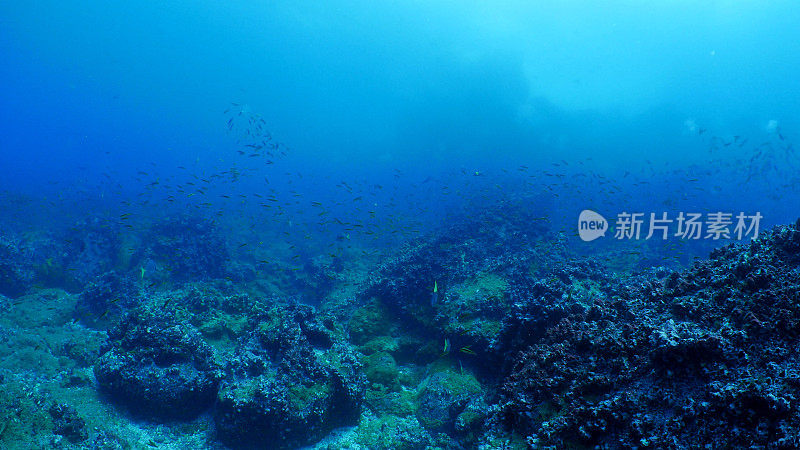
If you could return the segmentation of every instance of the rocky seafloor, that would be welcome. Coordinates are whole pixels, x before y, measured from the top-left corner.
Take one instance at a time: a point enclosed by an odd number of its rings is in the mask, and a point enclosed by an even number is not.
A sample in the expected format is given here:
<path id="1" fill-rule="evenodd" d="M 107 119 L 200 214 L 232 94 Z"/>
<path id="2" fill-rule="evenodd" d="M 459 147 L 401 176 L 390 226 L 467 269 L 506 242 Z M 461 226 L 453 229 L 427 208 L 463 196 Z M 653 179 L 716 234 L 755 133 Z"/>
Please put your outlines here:
<path id="1" fill-rule="evenodd" d="M 800 440 L 800 223 L 775 227 L 751 242 L 723 247 L 682 271 L 658 267 L 619 273 L 597 259 L 576 255 L 559 235 L 521 210 L 505 208 L 466 219 L 436 234 L 411 242 L 378 264 L 347 267 L 310 261 L 301 275 L 235 257 L 219 228 L 196 218 L 165 219 L 133 239 L 101 218 L 82 221 L 66 235 L 50 232 L 0 235 L 0 448 L 128 449 L 141 448 L 281 449 L 640 448 L 799 448 Z M 317 298 L 287 294 L 299 283 Z M 135 239 L 135 252 L 123 251 Z"/>

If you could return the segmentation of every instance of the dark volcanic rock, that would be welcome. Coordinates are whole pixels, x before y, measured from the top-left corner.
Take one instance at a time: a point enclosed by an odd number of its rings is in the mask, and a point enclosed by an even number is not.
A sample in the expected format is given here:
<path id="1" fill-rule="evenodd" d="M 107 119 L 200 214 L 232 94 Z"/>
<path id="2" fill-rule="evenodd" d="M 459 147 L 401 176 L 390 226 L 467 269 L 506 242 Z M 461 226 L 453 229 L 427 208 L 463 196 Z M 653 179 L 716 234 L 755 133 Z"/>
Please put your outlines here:
<path id="1" fill-rule="evenodd" d="M 431 239 L 407 246 L 395 257 L 386 261 L 372 275 L 366 288 L 362 293 L 363 298 L 376 297 L 395 309 L 405 313 L 410 317 L 419 317 L 419 308 L 435 307 L 437 302 L 431 299 L 434 281 L 438 282 L 440 297 L 446 293 L 447 287 L 470 278 L 481 272 L 499 273 L 524 268 L 536 257 L 536 249 L 533 243 L 547 232 L 547 225 L 536 218 L 536 209 L 517 204 L 508 204 L 484 211 L 441 232 Z"/>
<path id="2" fill-rule="evenodd" d="M 516 314 L 507 317 L 498 349 L 505 355 L 500 399 L 506 423 L 527 437 L 528 444 L 535 447 L 684 448 L 707 446 L 714 448 L 797 448 L 800 443 L 800 409 L 797 343 L 800 332 L 800 230 L 795 226 L 779 226 L 749 244 L 724 247 L 690 269 L 661 278 L 645 276 L 621 280 L 606 279 L 599 282 L 606 287 L 588 303 L 569 300 L 563 281 L 531 282 L 516 298 Z"/>
<path id="3" fill-rule="evenodd" d="M 503 318 L 510 310 L 509 287 L 528 274 L 533 267 L 548 266 L 554 261 L 562 261 L 565 254 L 564 242 L 549 234 L 547 223 L 536 218 L 542 209 L 522 202 L 506 202 L 482 211 L 426 239 L 404 247 L 398 254 L 384 262 L 370 276 L 359 295 L 360 303 L 368 305 L 374 300 L 382 305 L 400 333 L 412 333 L 422 339 L 448 343 L 454 351 L 461 351 L 463 355 L 482 355 L 466 361 L 491 372 L 497 363 L 489 349 L 498 337 Z M 351 327 L 351 335 L 356 343 L 364 339 L 361 329 Z M 421 354 L 410 362 L 421 363 L 430 362 L 431 358 Z M 438 348 L 432 358 L 440 356 L 441 352 Z"/>
<path id="4" fill-rule="evenodd" d="M 84 420 L 78 416 L 77 412 L 70 406 L 63 404 L 53 404 L 49 410 L 51 416 L 54 424 L 54 433 L 63 436 L 71 443 L 76 444 L 85 441 L 88 437 L 88 432 Z"/>
<path id="5" fill-rule="evenodd" d="M 478 404 L 482 399 L 482 390 L 480 384 L 470 375 L 459 374 L 451 371 L 443 371 L 434 374 L 425 380 L 419 394 L 419 406 L 417 412 L 417 417 L 423 426 L 433 431 L 454 431 L 458 418 L 466 411 L 471 403 Z M 472 413 L 470 408 L 468 415 Z"/>
<path id="6" fill-rule="evenodd" d="M 276 305 L 251 320 L 254 330 L 242 339 L 227 370 L 228 375 L 219 392 L 215 416 L 217 431 L 222 441 L 233 448 L 263 448 L 267 442 L 270 448 L 296 448 L 317 441 L 335 427 L 355 423 L 359 416 L 365 388 L 365 379 L 361 373 L 357 355 L 318 320 L 312 307 L 304 305 Z"/>
<path id="7" fill-rule="evenodd" d="M 109 332 L 109 340 L 95 365 L 94 370 L 99 386 L 115 400 L 137 414 L 166 419 L 178 419 L 189 418 L 210 407 L 214 400 L 222 374 L 221 368 L 215 360 L 212 349 L 203 340 L 194 328 L 167 317 L 136 310 L 123 317 L 120 324 Z"/>
<path id="8" fill-rule="evenodd" d="M 121 274 L 115 271 L 111 271 L 95 278 L 88 283 L 80 295 L 80 300 L 76 307 L 76 314 L 86 322 L 91 323 L 98 322 L 100 318 L 117 318 L 125 308 L 133 307 L 139 297 L 136 285 L 129 275 Z"/>

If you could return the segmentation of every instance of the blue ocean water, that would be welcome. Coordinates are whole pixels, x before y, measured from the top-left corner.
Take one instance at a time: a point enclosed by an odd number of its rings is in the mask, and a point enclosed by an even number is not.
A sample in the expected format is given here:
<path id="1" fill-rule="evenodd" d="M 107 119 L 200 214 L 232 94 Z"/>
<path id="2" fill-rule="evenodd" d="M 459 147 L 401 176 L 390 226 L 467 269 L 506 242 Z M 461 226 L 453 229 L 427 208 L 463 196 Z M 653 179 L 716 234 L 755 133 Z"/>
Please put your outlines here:
<path id="1" fill-rule="evenodd" d="M 189 2 L 0 2 L 0 353 L 7 357 L 0 365 L 0 444 L 9 448 L 518 448 L 549 446 L 792 445 L 798 437 L 784 430 L 800 418 L 790 377 L 741 395 L 780 414 L 761 423 L 730 416 L 706 435 L 659 422 L 644 398 L 621 400 L 614 394 L 645 382 L 620 369 L 581 368 L 575 379 L 620 378 L 577 389 L 565 373 L 541 375 L 537 361 L 603 360 L 607 347 L 558 351 L 546 340 L 575 325 L 572 337 L 614 332 L 588 331 L 603 313 L 609 329 L 635 328 L 619 345 L 637 355 L 623 365 L 657 373 L 652 361 L 683 367 L 706 351 L 735 371 L 753 363 L 728 359 L 738 349 L 794 336 L 791 305 L 763 312 L 753 304 L 787 305 L 798 295 L 792 229 L 800 213 L 800 83 L 800 8 L 792 1 L 754 2 L 419 2 Z M 746 383 L 707 368 L 663 389 L 691 390 L 698 404 L 713 404 L 712 382 Z M 566 425 L 613 399 L 612 418 L 578 431 Z M 716 412 L 675 407 L 688 425 Z M 650 425 L 634 432 L 620 424 L 634 415 Z M 661 337 L 687 354 L 663 356 Z M 787 399 L 778 408 L 754 391 Z M 754 342 L 735 340 L 737 331 L 754 336 Z M 561 356 L 532 354 L 537 345 Z M 22 394 L 45 383 L 32 401 Z M 758 334 L 752 324 L 775 324 Z"/>

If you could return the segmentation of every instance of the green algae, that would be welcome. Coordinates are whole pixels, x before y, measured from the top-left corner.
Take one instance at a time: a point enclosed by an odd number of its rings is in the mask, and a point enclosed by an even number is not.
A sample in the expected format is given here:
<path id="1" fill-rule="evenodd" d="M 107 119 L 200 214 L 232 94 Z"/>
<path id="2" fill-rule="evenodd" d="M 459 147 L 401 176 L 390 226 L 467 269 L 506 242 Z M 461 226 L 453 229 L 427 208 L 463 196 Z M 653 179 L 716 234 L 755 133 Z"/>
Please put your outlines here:
<path id="1" fill-rule="evenodd" d="M 413 450 L 429 448 L 441 448 L 445 446 L 438 446 L 439 441 L 420 425 L 414 416 L 405 416 L 386 415 L 379 417 L 365 418 L 353 432 L 323 447 L 329 450 Z"/>
<path id="2" fill-rule="evenodd" d="M 467 373 L 459 373 L 452 370 L 443 370 L 433 374 L 424 381 L 420 387 L 417 397 L 418 407 L 416 413 L 418 420 L 428 430 L 444 430 L 454 426 L 456 418 L 462 411 L 457 410 L 459 404 L 463 410 L 470 401 L 480 397 L 483 391 L 480 384 L 475 377 Z"/>
<path id="3" fill-rule="evenodd" d="M 320 403 L 326 401 L 331 397 L 333 390 L 332 386 L 322 383 L 312 383 L 307 384 L 303 383 L 299 383 L 291 384 L 288 388 L 288 397 L 289 403 L 294 410 L 303 411 L 307 410 Z"/>
<path id="4" fill-rule="evenodd" d="M 226 313 L 219 311 L 214 314 L 209 318 L 198 325 L 199 331 L 205 336 L 213 340 L 234 340 L 243 334 L 248 324 L 248 318 L 243 315 L 235 315 Z"/>
<path id="5" fill-rule="evenodd" d="M 499 275 L 491 273 L 482 273 L 475 278 L 466 281 L 455 288 L 455 292 L 459 295 L 460 298 L 475 301 L 480 301 L 486 298 L 493 298 L 501 300 L 503 299 L 508 288 L 508 282 Z"/>
<path id="6" fill-rule="evenodd" d="M 502 329 L 502 323 L 500 320 L 496 320 L 481 318 L 475 318 L 460 323 L 457 329 L 446 330 L 452 332 L 460 331 L 464 334 L 469 335 L 476 335 L 479 337 L 491 340 L 498 335 Z"/>
<path id="7" fill-rule="evenodd" d="M 401 349 L 397 339 L 389 336 L 379 336 L 368 341 L 364 344 L 358 347 L 359 351 L 365 355 L 369 355 L 377 352 L 394 353 Z"/>
<path id="8" fill-rule="evenodd" d="M 248 329 L 248 318 L 244 315 L 236 315 L 219 311 L 199 323 L 193 322 L 199 332 L 205 337 L 207 342 L 217 351 L 226 351 L 235 348 L 237 339 Z"/>
<path id="9" fill-rule="evenodd" d="M 365 402 L 373 413 L 394 415 L 399 416 L 405 416 L 415 414 L 417 408 L 416 397 L 416 391 L 409 389 L 402 389 L 395 392 L 390 392 L 385 386 L 377 385 L 367 390 L 365 397 Z"/>
<path id="10" fill-rule="evenodd" d="M 606 297 L 606 294 L 602 291 L 601 286 L 597 281 L 589 279 L 583 280 L 574 280 L 570 286 L 568 294 L 572 300 L 586 307 L 590 307 L 594 303 L 594 299 Z"/>
<path id="11" fill-rule="evenodd" d="M 13 380 L 4 380 L 3 388 L 0 392 L 0 419 L 4 430 L 0 436 L 0 447 L 11 449 L 24 449 L 31 448 L 30 436 L 50 434 L 53 425 L 51 418 L 38 403 L 38 396 L 33 393 L 25 393 L 29 388 L 27 384 Z"/>
<path id="12" fill-rule="evenodd" d="M 368 381 L 382 385 L 391 390 L 398 390 L 400 385 L 398 380 L 399 374 L 399 370 L 395 360 L 390 354 L 383 352 L 377 352 L 362 358 L 362 362 L 364 367 L 364 371 Z"/>
<path id="13" fill-rule="evenodd" d="M 363 344 L 376 337 L 389 335 L 393 324 L 385 308 L 376 301 L 372 301 L 366 305 L 354 311 L 348 323 L 351 341 L 357 345 Z"/>
<path id="14" fill-rule="evenodd" d="M 502 326 L 500 321 L 509 308 L 509 300 L 506 293 L 509 287 L 507 280 L 497 274 L 489 273 L 482 273 L 473 278 L 453 287 L 447 301 L 442 303 L 439 308 L 442 318 L 440 322 L 441 333 L 447 336 L 463 336 L 467 342 L 479 350 L 486 347 L 500 333 Z M 450 351 L 459 351 L 456 347 Z"/>

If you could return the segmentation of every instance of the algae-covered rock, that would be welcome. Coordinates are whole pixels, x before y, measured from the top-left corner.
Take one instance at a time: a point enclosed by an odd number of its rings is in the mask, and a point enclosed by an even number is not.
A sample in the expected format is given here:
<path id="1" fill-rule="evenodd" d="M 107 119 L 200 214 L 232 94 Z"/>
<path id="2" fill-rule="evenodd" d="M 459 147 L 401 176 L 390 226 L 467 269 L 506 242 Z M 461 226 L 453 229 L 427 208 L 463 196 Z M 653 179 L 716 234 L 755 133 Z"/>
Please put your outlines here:
<path id="1" fill-rule="evenodd" d="M 359 347 L 359 351 L 366 355 L 370 355 L 376 352 L 385 352 L 391 354 L 397 352 L 400 348 L 397 339 L 387 336 L 380 336 L 372 339 Z"/>
<path id="2" fill-rule="evenodd" d="M 372 383 L 376 383 L 385 386 L 391 390 L 395 390 L 399 388 L 399 384 L 398 380 L 399 370 L 394 359 L 390 354 L 383 352 L 378 352 L 362 358 L 365 373 L 368 380 Z"/>
<path id="3" fill-rule="evenodd" d="M 422 425 L 429 430 L 442 431 L 448 431 L 454 429 L 457 417 L 465 410 L 470 402 L 479 400 L 481 396 L 481 386 L 475 378 L 468 374 L 460 374 L 450 370 L 445 370 L 431 375 L 423 384 L 418 395 L 419 408 L 416 415 Z"/>
<path id="4" fill-rule="evenodd" d="M 458 448 L 444 435 L 434 436 L 420 424 L 415 416 L 401 416 L 387 415 L 385 416 L 365 419 L 354 432 L 342 437 L 324 447 L 328 450 L 414 450 L 432 448 Z"/>
<path id="5" fill-rule="evenodd" d="M 323 437 L 335 427 L 356 423 L 360 413 L 366 383 L 356 352 L 333 334 L 317 317 L 314 309 L 306 305 L 277 305 L 252 319 L 252 331 L 241 339 L 228 368 L 228 375 L 219 392 L 214 417 L 219 437 L 227 445 L 234 448 L 249 449 L 274 448 L 296 448 L 313 443 Z"/>
<path id="6" fill-rule="evenodd" d="M 439 325 L 430 320 L 433 313 L 444 303 L 451 288 L 457 289 L 459 284 L 469 283 L 479 274 L 494 273 L 504 275 L 515 268 L 527 267 L 532 258 L 537 256 L 537 249 L 529 245 L 533 240 L 546 234 L 549 227 L 544 221 L 538 220 L 544 209 L 549 207 L 545 198 L 530 198 L 528 202 L 503 203 L 490 208 L 474 211 L 427 239 L 414 242 L 404 247 L 393 257 L 386 260 L 375 270 L 371 271 L 368 281 L 359 295 L 359 299 L 377 298 L 394 313 L 425 328 L 434 328 Z M 434 286 L 438 287 L 438 296 L 433 295 Z"/>
<path id="7" fill-rule="evenodd" d="M 76 444 L 85 441 L 88 437 L 88 433 L 85 422 L 71 406 L 64 404 L 55 404 L 50 407 L 49 412 L 52 418 L 54 426 L 54 433 L 63 436 L 71 443 Z"/>
<path id="8" fill-rule="evenodd" d="M 225 384 L 219 392 L 217 410 L 215 415 L 218 431 L 223 442 L 234 448 L 263 448 L 264 442 L 274 442 L 273 448 L 292 448 L 309 442 L 323 435 L 327 428 L 326 424 L 327 414 L 332 408 L 334 384 L 328 381 L 298 380 L 287 375 L 274 372 L 248 378 Z"/>
<path id="9" fill-rule="evenodd" d="M 475 277 L 453 287 L 447 297 L 438 308 L 436 321 L 444 334 L 450 337 L 451 341 L 461 346 L 469 346 L 469 350 L 482 354 L 486 353 L 494 341 L 499 335 L 502 328 L 502 318 L 509 312 L 510 302 L 507 293 L 510 284 L 506 279 L 497 274 L 491 273 L 481 273 Z"/>
<path id="10" fill-rule="evenodd" d="M 76 314 L 83 322 L 92 326 L 96 326 L 118 318 L 123 310 L 132 306 L 140 299 L 134 280 L 129 276 L 115 271 L 111 271 L 95 277 L 85 286 L 80 295 L 80 301 L 76 306 Z"/>
<path id="11" fill-rule="evenodd" d="M 194 328 L 162 315 L 156 315 L 136 310 L 124 316 L 120 324 L 109 332 L 109 340 L 102 355 L 95 364 L 94 372 L 101 389 L 115 401 L 142 415 L 170 419 L 191 417 L 210 407 L 214 400 L 222 373 L 211 348 Z"/>
<path id="12" fill-rule="evenodd" d="M 404 335 L 397 339 L 398 348 L 393 354 L 400 364 L 404 364 L 408 363 L 422 365 L 431 363 L 441 356 L 442 356 L 444 347 L 444 340 L 424 339 L 412 336 Z"/>
<path id="13" fill-rule="evenodd" d="M 376 337 L 388 335 L 392 325 L 384 308 L 376 302 L 371 302 L 363 307 L 356 309 L 349 321 L 349 329 L 351 341 L 356 344 L 363 344 Z"/>
<path id="14" fill-rule="evenodd" d="M 417 408 L 415 391 L 405 389 L 395 392 L 391 392 L 386 388 L 382 386 L 374 386 L 366 391 L 365 400 L 371 411 L 377 414 L 388 414 L 402 416 L 413 415 Z"/>

